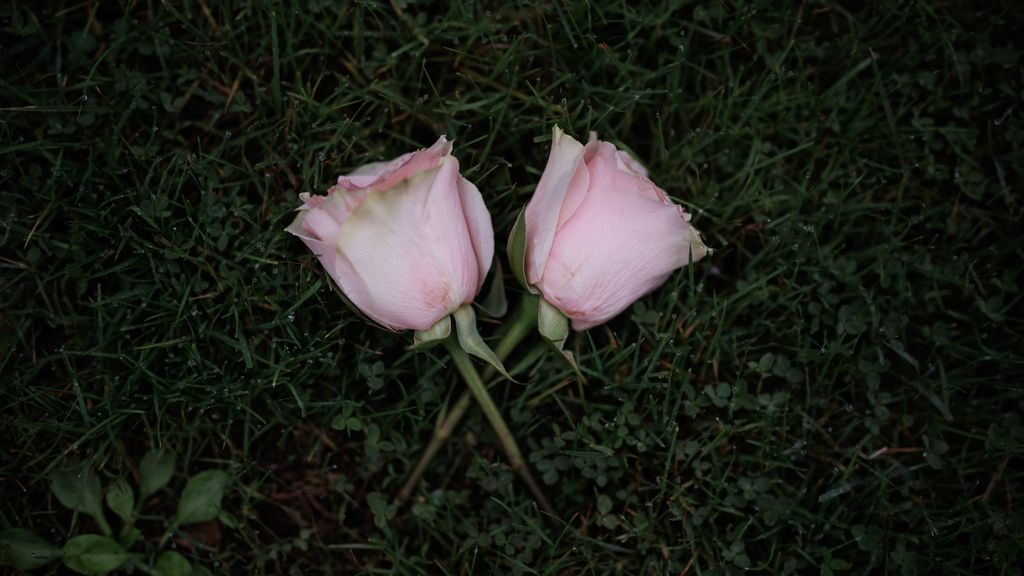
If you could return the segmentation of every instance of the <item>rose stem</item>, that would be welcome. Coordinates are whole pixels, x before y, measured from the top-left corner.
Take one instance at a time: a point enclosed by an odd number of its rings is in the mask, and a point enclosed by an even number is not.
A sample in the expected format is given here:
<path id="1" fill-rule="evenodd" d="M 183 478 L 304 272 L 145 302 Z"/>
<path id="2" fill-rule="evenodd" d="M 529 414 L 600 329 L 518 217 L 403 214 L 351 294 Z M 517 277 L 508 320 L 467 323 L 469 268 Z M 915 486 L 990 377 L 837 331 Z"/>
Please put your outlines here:
<path id="1" fill-rule="evenodd" d="M 408 500 L 437 452 L 452 435 L 468 409 L 473 394 L 467 387 L 450 411 L 434 429 L 434 434 L 417 464 L 395 498 L 395 503 L 402 504 Z M 519 309 L 514 320 L 509 325 L 508 330 L 495 347 L 495 354 L 504 361 L 537 324 L 537 296 L 525 294 L 519 304 Z M 519 470 L 520 474 L 541 502 L 546 502 L 524 462 Z M 494 375 L 494 368 L 487 367 L 483 373 L 484 380 Z M 513 439 L 512 445 L 518 453 Z"/>
<path id="2" fill-rule="evenodd" d="M 451 436 L 470 405 L 472 394 L 469 389 L 465 389 L 449 412 L 435 429 L 432 437 L 426 449 L 394 500 L 400 505 L 407 501 L 430 463 L 438 451 Z M 536 323 L 537 297 L 530 295 L 524 295 L 515 318 L 508 326 L 508 329 L 495 348 L 496 354 L 503 362 L 525 337 L 530 334 Z M 483 378 L 488 380 L 494 373 L 493 368 L 489 367 L 484 371 Z"/>
<path id="3" fill-rule="evenodd" d="M 537 484 L 532 475 L 513 436 L 499 410 L 489 394 L 485 385 L 468 354 L 453 340 L 449 339 L 444 343 L 455 365 L 486 416 L 503 447 L 512 468 L 527 484 L 541 508 L 554 519 L 558 517 Z"/>

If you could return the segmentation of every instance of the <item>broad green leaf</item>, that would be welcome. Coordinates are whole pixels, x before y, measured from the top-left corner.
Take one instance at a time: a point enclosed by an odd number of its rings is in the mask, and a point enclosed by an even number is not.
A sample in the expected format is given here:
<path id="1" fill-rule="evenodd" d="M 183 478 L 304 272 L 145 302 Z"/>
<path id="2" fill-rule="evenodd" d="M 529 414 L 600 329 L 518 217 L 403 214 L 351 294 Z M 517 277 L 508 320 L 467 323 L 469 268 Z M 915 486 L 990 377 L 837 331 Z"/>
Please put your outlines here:
<path id="1" fill-rule="evenodd" d="M 175 462 L 175 455 L 172 451 L 162 448 L 155 448 L 148 451 L 142 459 L 139 466 L 140 500 L 144 499 L 158 491 L 168 483 L 173 475 Z"/>
<path id="2" fill-rule="evenodd" d="M 177 513 L 174 523 L 180 525 L 204 522 L 216 518 L 221 509 L 221 502 L 228 479 L 227 473 L 219 470 L 209 470 L 198 474 L 189 480 L 179 500 Z"/>
<path id="3" fill-rule="evenodd" d="M 107 488 L 106 501 L 109 508 L 118 516 L 127 523 L 131 523 L 134 509 L 134 494 L 132 489 L 124 479 L 119 479 Z"/>
<path id="4" fill-rule="evenodd" d="M 175 551 L 163 551 L 157 558 L 152 570 L 159 576 L 191 576 L 192 572 L 192 567 L 186 558 L 181 554 Z"/>
<path id="5" fill-rule="evenodd" d="M 129 554 L 119 543 L 108 537 L 91 534 L 87 534 L 71 538 L 63 547 L 63 563 L 77 573 L 89 575 L 102 575 L 121 567 L 129 558 Z"/>
<path id="6" fill-rule="evenodd" d="M 200 565 L 194 566 L 192 571 L 191 576 L 213 576 L 213 573 L 208 569 Z"/>
<path id="7" fill-rule="evenodd" d="M 501 361 L 495 353 L 483 340 L 477 330 L 475 315 L 471 305 L 466 304 L 461 307 L 453 313 L 457 328 L 459 345 L 465 352 L 487 362 L 506 378 L 511 381 L 515 382 L 505 369 Z"/>
<path id="8" fill-rule="evenodd" d="M 21 570 L 30 570 L 41 566 L 54 559 L 60 558 L 62 554 L 60 548 L 27 529 L 19 528 L 11 528 L 0 532 L 0 565 L 9 565 Z"/>
<path id="9" fill-rule="evenodd" d="M 102 488 L 99 478 L 93 473 L 86 469 L 60 469 L 51 474 L 51 489 L 61 504 L 72 510 L 86 514 L 94 518 L 106 536 L 111 534 L 111 529 L 105 518 L 102 507 Z"/>
<path id="10" fill-rule="evenodd" d="M 510 266 L 513 274 L 520 284 L 531 293 L 538 293 L 535 289 L 528 284 L 525 271 L 526 241 L 525 208 L 520 211 L 520 212 L 514 224 L 507 243 L 507 250 Z"/>

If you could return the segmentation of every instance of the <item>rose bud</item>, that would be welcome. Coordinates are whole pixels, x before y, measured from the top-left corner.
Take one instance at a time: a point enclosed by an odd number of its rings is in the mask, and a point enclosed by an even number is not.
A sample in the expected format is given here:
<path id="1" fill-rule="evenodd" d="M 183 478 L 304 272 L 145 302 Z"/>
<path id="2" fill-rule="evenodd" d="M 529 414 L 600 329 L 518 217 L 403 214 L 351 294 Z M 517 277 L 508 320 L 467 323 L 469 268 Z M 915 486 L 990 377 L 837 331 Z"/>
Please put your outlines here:
<path id="1" fill-rule="evenodd" d="M 389 329 L 426 331 L 474 299 L 482 285 L 492 260 L 494 248 L 492 221 L 478 189 L 459 174 L 459 162 L 451 153 L 452 144 L 443 136 L 430 148 L 408 153 L 390 161 L 367 164 L 340 178 L 325 196 L 300 195 L 303 205 L 287 231 L 299 237 L 314 253 L 346 298 L 369 318 Z"/>
<path id="2" fill-rule="evenodd" d="M 544 301 L 570 320 L 574 329 L 581 331 L 608 321 L 641 297 L 661 285 L 673 271 L 703 257 L 709 252 L 696 229 L 689 224 L 690 216 L 649 179 L 646 171 L 632 156 L 609 143 L 593 139 L 585 146 L 563 132 L 556 125 L 546 167 L 510 243 L 511 248 L 517 234 L 524 236 L 522 274 L 528 286 L 539 291 Z M 553 333 L 553 340 L 564 340 L 557 327 L 545 322 L 553 312 L 542 303 L 541 331 Z"/>

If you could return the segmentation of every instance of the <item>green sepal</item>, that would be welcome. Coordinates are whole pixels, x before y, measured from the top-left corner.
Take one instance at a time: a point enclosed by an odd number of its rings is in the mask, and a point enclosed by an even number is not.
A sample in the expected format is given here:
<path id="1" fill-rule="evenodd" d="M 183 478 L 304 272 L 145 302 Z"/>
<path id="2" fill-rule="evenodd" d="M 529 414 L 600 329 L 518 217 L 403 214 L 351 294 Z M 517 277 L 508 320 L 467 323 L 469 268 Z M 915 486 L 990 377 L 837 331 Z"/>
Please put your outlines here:
<path id="1" fill-rule="evenodd" d="M 488 363 L 507 379 L 511 381 L 516 382 L 507 372 L 498 356 L 484 341 L 477 330 L 475 314 L 471 305 L 467 303 L 453 313 L 456 325 L 459 345 L 463 351 Z"/>
<path id="2" fill-rule="evenodd" d="M 562 314 L 559 310 L 542 298 L 541 298 L 538 305 L 538 321 L 537 319 L 538 330 L 543 337 L 555 346 L 558 350 L 562 350 L 570 330 L 568 318 Z"/>
<path id="3" fill-rule="evenodd" d="M 558 350 L 558 352 L 563 359 L 570 367 L 573 371 L 578 382 L 584 384 L 588 381 L 586 379 L 582 374 L 572 352 L 565 350 Z M 548 344 L 554 347 L 553 342 Z"/>
<path id="4" fill-rule="evenodd" d="M 525 208 L 520 211 L 514 224 L 507 243 L 507 250 L 510 266 L 515 277 L 522 286 L 532 294 L 536 294 L 539 292 L 529 284 L 526 277 L 525 261 L 526 255 L 526 241 Z"/>
<path id="5" fill-rule="evenodd" d="M 569 320 L 560 311 L 541 297 L 539 300 L 537 324 L 539 332 L 547 344 L 553 348 L 569 365 L 573 370 L 578 381 L 582 383 L 586 381 L 579 369 L 572 353 L 563 349 L 570 332 Z"/>
<path id="6" fill-rule="evenodd" d="M 446 316 L 424 331 L 414 331 L 413 344 L 409 349 L 422 350 L 429 348 L 446 340 L 451 335 L 451 316 Z"/>
<path id="7" fill-rule="evenodd" d="M 508 308 L 508 304 L 506 295 L 504 277 L 500 259 L 495 255 L 492 266 L 492 276 L 489 288 L 486 295 L 480 303 L 480 307 L 486 314 L 492 318 L 498 318 L 503 317 L 506 313 Z"/>

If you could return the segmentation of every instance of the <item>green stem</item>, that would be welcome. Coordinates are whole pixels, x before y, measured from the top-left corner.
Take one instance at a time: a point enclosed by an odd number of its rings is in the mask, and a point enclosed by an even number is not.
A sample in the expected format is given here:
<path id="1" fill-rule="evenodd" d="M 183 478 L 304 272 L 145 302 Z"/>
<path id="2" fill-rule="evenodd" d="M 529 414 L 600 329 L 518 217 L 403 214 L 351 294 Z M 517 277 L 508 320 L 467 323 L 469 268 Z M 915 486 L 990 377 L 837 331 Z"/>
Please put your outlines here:
<path id="1" fill-rule="evenodd" d="M 110 525 L 106 520 L 101 509 L 94 517 L 98 524 L 102 532 L 108 537 L 113 535 L 112 529 Z"/>
<path id="2" fill-rule="evenodd" d="M 143 572 L 152 576 L 160 576 L 158 572 L 152 568 L 147 565 L 142 559 L 141 555 L 140 555 L 134 559 L 132 563 L 132 567 L 138 569 Z"/>
<path id="3" fill-rule="evenodd" d="M 468 354 L 453 340 L 449 339 L 444 343 L 456 367 L 463 377 L 469 390 L 476 399 L 503 447 L 512 468 L 527 484 L 541 508 L 552 517 L 558 517 L 535 481 L 510 430 L 496 405 L 488 392 L 487 388 Z"/>
<path id="4" fill-rule="evenodd" d="M 400 505 L 407 501 L 433 459 L 440 449 L 451 436 L 470 405 L 473 396 L 468 388 L 462 392 L 450 411 L 436 428 L 428 445 L 420 459 L 395 498 L 396 503 Z M 495 348 L 496 354 L 503 362 L 519 344 L 525 338 L 531 333 L 536 325 L 538 300 L 536 296 L 525 294 L 521 301 L 515 318 L 508 325 L 508 329 Z M 485 382 L 494 375 L 494 368 L 488 367 L 482 375 Z"/>
<path id="5" fill-rule="evenodd" d="M 165 546 L 168 540 L 172 537 L 174 532 L 177 530 L 178 526 L 174 521 L 168 529 L 164 531 L 158 544 L 158 548 L 161 549 Z"/>

